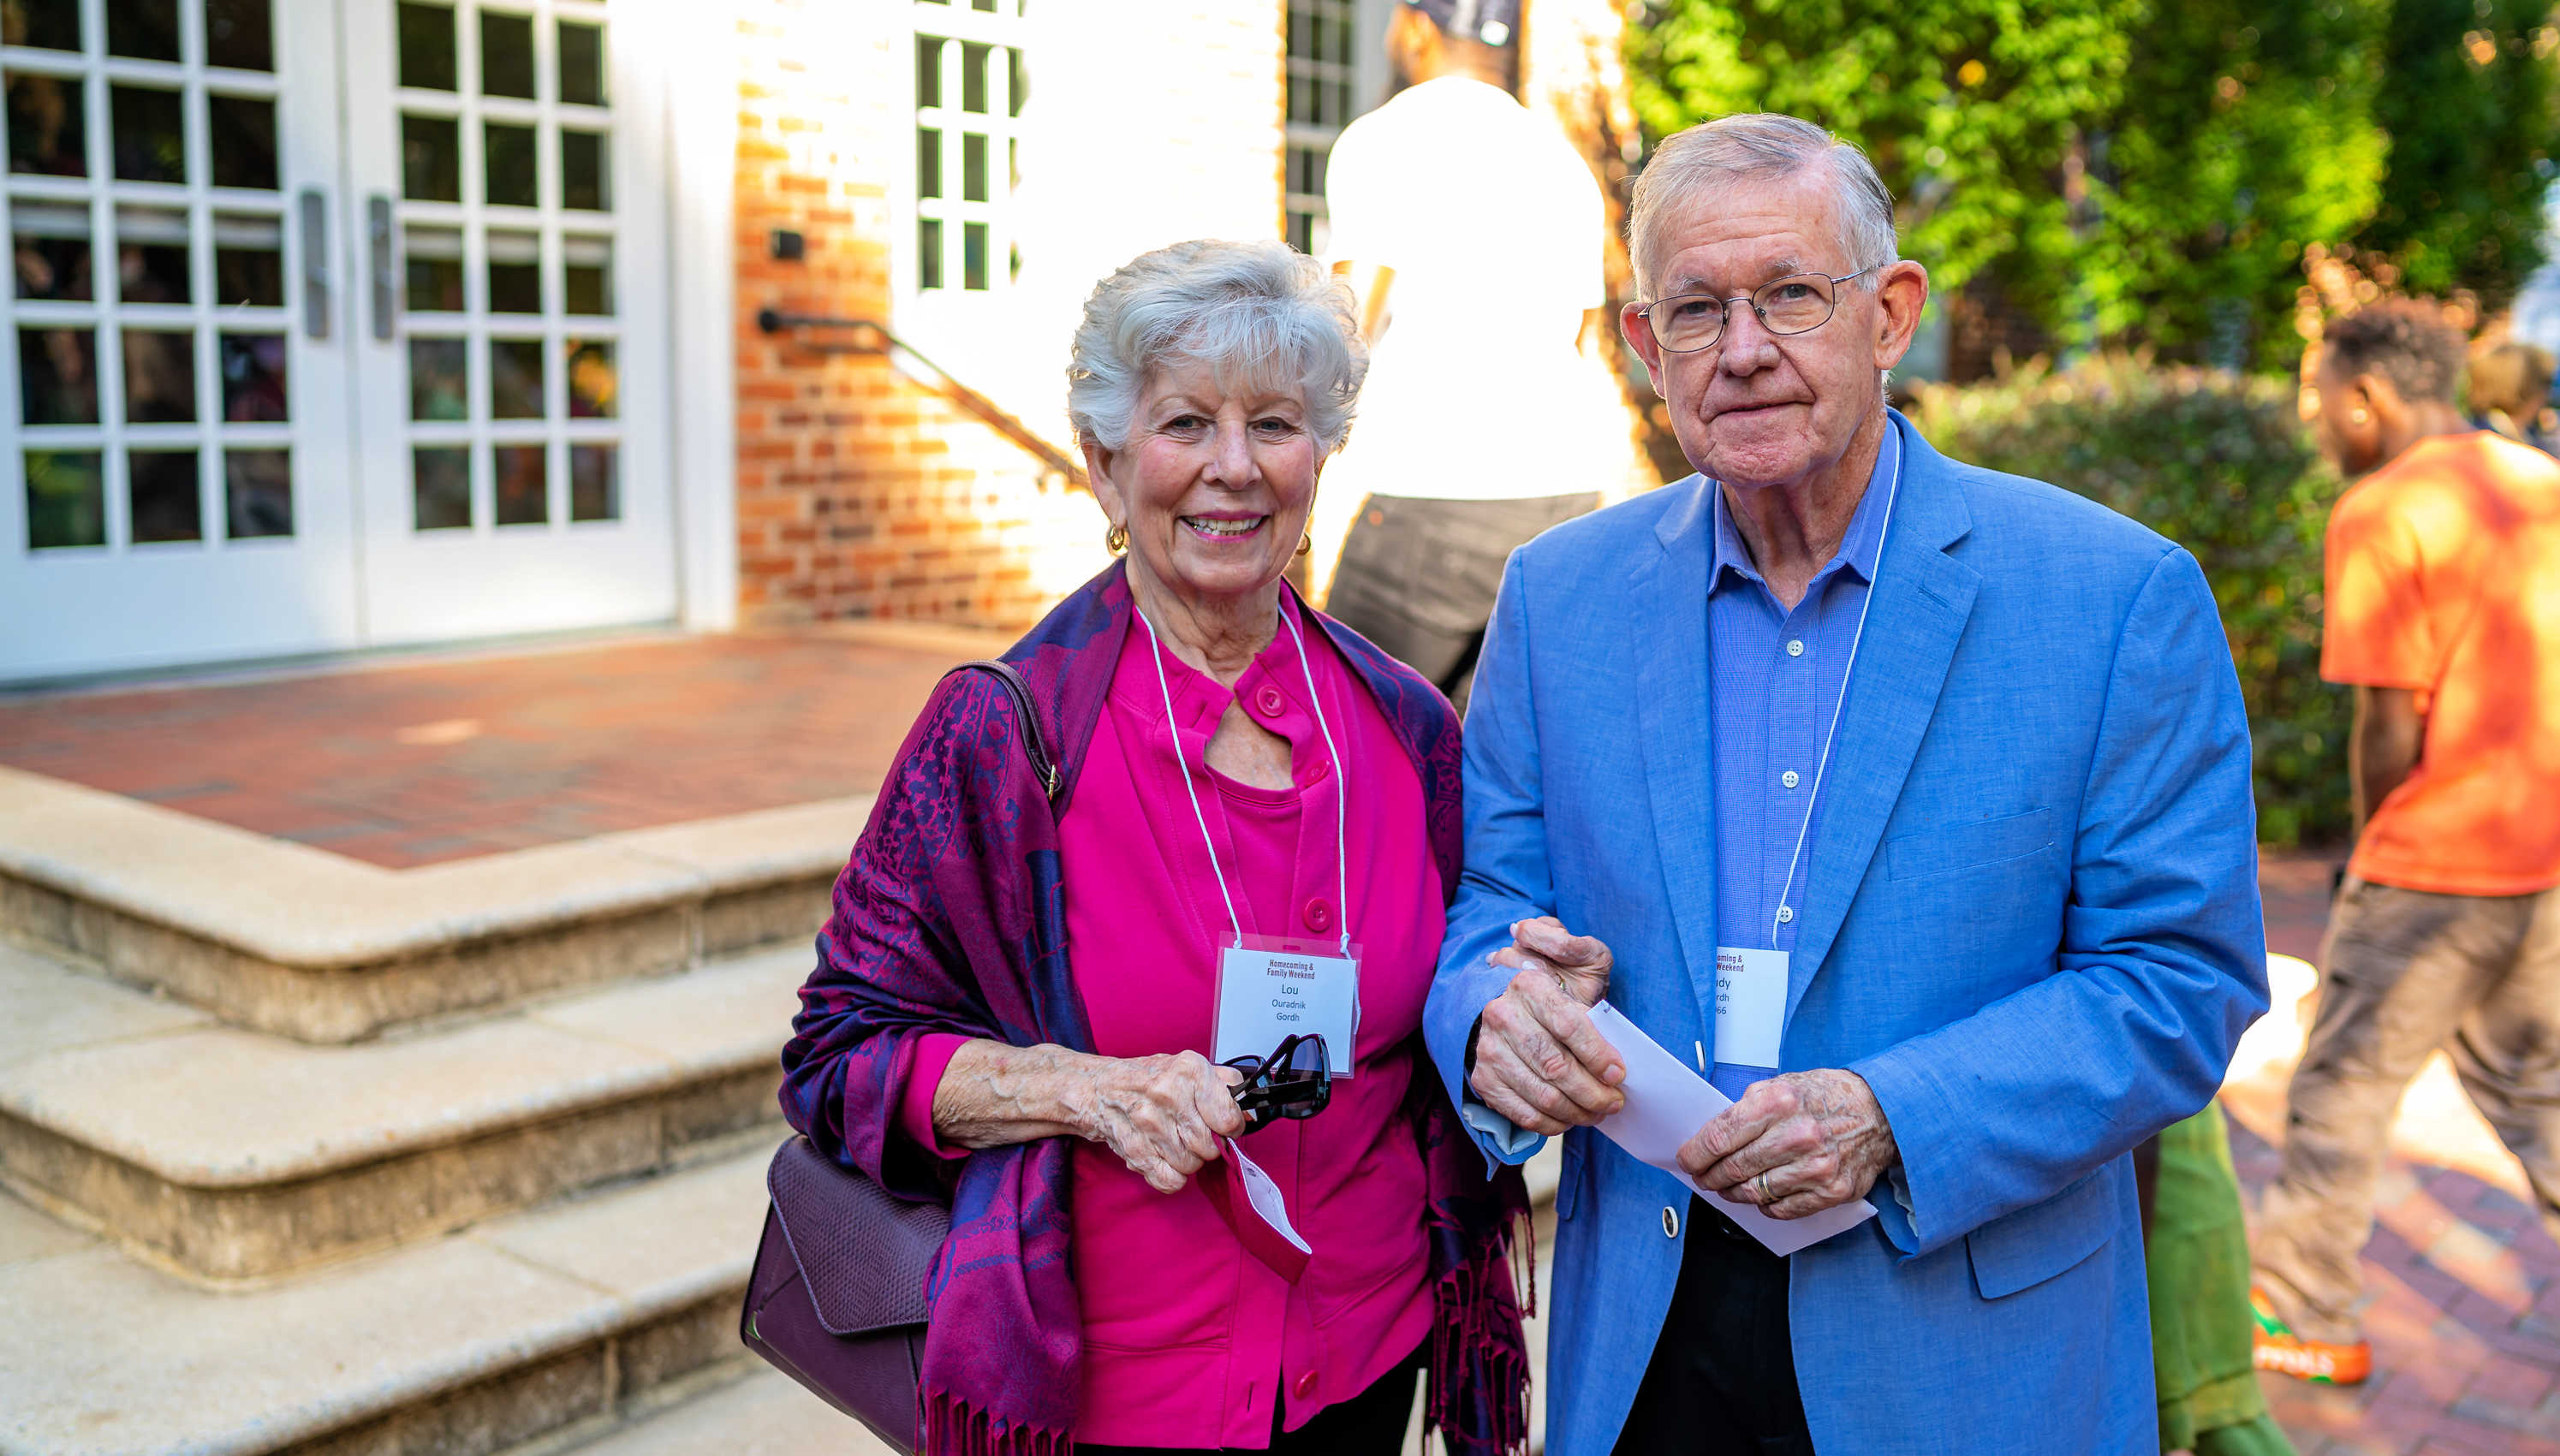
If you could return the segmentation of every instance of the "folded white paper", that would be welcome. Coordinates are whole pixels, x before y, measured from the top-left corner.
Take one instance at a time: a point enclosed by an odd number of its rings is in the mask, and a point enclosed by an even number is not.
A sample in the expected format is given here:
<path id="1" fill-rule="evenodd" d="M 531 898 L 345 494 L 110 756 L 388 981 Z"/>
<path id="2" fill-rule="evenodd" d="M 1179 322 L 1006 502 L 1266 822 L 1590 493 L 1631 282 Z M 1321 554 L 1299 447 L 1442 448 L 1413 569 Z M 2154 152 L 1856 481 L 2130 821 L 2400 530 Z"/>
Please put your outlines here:
<path id="1" fill-rule="evenodd" d="M 1794 1220 L 1773 1218 L 1753 1205 L 1733 1201 L 1696 1185 L 1677 1163 L 1678 1150 L 1707 1122 L 1733 1103 L 1696 1072 L 1663 1048 L 1605 1000 L 1590 1010 L 1596 1030 L 1618 1051 L 1626 1065 L 1625 1106 L 1596 1127 L 1641 1162 L 1670 1172 L 1716 1203 L 1735 1223 L 1775 1253 L 1786 1255 L 1824 1240 L 1876 1214 L 1874 1208 L 1863 1199 Z"/>

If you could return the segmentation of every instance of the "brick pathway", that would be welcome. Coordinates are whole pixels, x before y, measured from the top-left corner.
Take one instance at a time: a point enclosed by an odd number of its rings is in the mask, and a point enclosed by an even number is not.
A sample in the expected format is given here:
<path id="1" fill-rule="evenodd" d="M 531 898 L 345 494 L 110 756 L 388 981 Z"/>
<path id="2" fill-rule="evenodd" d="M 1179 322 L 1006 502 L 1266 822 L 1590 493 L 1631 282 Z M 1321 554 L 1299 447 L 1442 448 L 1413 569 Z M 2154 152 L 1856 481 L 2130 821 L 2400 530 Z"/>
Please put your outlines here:
<path id="1" fill-rule="evenodd" d="M 396 869 L 871 790 L 943 669 L 973 652 L 821 633 L 668 639 L 466 660 L 380 666 L 271 680 L 0 700 L 0 763 L 88 785 Z"/>
<path id="2" fill-rule="evenodd" d="M 2276 1376 L 2260 1377 L 2279 1418 L 2306 1456 L 2560 1456 L 2560 1247 L 2535 1215 L 2520 1172 L 2468 1102 L 2440 1054 L 2405 1099 L 2391 1135 L 2394 1157 L 2383 1186 L 2377 1232 L 2363 1255 L 2377 1375 L 2359 1388 L 2323 1388 Z M 2235 1159 L 2250 1210 L 2277 1172 L 2287 1060 L 2226 1089 Z M 2325 861 L 2271 858 L 2264 871 L 2271 946 L 2308 958 L 2316 947 L 2327 897 Z"/>

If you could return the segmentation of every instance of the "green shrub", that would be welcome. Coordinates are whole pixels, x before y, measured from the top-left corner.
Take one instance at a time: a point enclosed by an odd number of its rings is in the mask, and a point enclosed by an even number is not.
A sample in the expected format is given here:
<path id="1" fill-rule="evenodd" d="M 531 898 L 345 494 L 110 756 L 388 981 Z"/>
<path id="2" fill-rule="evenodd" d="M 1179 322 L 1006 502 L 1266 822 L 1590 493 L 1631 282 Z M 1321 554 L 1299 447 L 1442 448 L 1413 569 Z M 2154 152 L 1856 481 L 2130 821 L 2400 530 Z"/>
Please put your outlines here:
<path id="1" fill-rule="evenodd" d="M 2318 679 L 2324 520 L 2341 484 L 2311 443 L 2290 381 L 2156 365 L 2140 357 L 2110 356 L 2054 373 L 2033 366 L 1996 384 L 1922 387 L 1911 417 L 1933 444 L 1953 457 L 2068 487 L 2148 525 L 2194 553 L 2213 586 L 2251 720 L 2261 840 L 2279 846 L 2343 839 L 2349 826 L 2345 752 L 2350 697 Z"/>

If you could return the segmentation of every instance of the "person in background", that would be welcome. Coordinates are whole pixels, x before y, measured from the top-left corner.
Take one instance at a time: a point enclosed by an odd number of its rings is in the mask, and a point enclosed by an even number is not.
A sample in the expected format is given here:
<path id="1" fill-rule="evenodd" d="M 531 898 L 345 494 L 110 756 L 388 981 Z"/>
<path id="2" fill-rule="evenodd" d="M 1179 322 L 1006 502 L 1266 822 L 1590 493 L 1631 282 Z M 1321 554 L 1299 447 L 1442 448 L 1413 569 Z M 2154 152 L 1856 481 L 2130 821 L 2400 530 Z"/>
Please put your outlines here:
<path id="1" fill-rule="evenodd" d="M 2327 926 L 2320 1004 L 2291 1087 L 2282 1173 L 2266 1195 L 2254 1250 L 2259 1368 L 2320 1382 L 2353 1383 L 2369 1375 L 2372 1354 L 2358 1323 L 2359 1270 L 2390 1122 L 2405 1087 L 2441 1045 L 2487 1121 L 2524 1165 L 2546 1225 L 2560 1235 L 2560 461 L 2489 431 L 2470 429 L 2455 400 L 2465 356 L 2460 334 L 2422 305 L 2374 305 L 2329 326 L 2312 377 L 2320 447 L 2355 483 L 2338 501 L 2327 528 L 2322 677 L 2355 692 L 2349 754 L 2357 842 Z"/>
<path id="2" fill-rule="evenodd" d="M 1344 455 L 1334 489 L 1364 496 L 1326 597 L 1328 611 L 1436 683 L 1461 710 L 1508 553 L 1544 529 L 1592 509 L 1599 500 L 1572 409 L 1579 341 L 1606 301 L 1602 272 L 1605 204 L 1590 170 L 1556 131 L 1515 100 L 1520 0 L 1405 0 L 1388 27 L 1387 52 L 1404 88 L 1383 106 L 1355 120 L 1333 148 L 1326 185 L 1335 268 L 1351 279 L 1375 351 L 1357 443 Z"/>
<path id="3" fill-rule="evenodd" d="M 2556 440 L 2548 426 L 2550 411 L 2549 397 L 2555 371 L 2554 355 L 2538 346 L 2509 339 L 2477 354 L 2470 363 L 2467 394 L 2474 421 L 2480 427 L 2552 454 Z"/>
<path id="4" fill-rule="evenodd" d="M 2249 1302 L 2250 1256 L 2240 1190 L 2220 1105 L 2212 1102 L 2195 1116 L 2170 1126 L 2135 1151 L 2152 1318 L 2154 1373 L 2162 1450 L 2174 1456 L 2296 1456 L 2296 1449 L 2270 1412 L 2253 1368 L 2253 1324 Z"/>

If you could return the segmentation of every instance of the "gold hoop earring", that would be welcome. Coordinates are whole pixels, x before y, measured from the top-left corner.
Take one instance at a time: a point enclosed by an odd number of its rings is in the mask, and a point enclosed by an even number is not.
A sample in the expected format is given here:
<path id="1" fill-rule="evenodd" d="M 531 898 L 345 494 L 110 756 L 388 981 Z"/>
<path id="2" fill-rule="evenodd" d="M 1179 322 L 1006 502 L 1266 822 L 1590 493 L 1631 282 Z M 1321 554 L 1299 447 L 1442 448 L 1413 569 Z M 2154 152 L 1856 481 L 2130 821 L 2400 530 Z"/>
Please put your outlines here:
<path id="1" fill-rule="evenodd" d="M 1107 530 L 1104 538 L 1106 550 L 1115 557 L 1125 555 L 1128 546 L 1129 534 L 1125 524 L 1113 523 Z"/>
<path id="2" fill-rule="evenodd" d="M 1309 556 L 1312 551 L 1312 538 L 1310 534 L 1302 531 L 1302 538 L 1295 551 L 1294 555 L 1301 558 Z"/>

